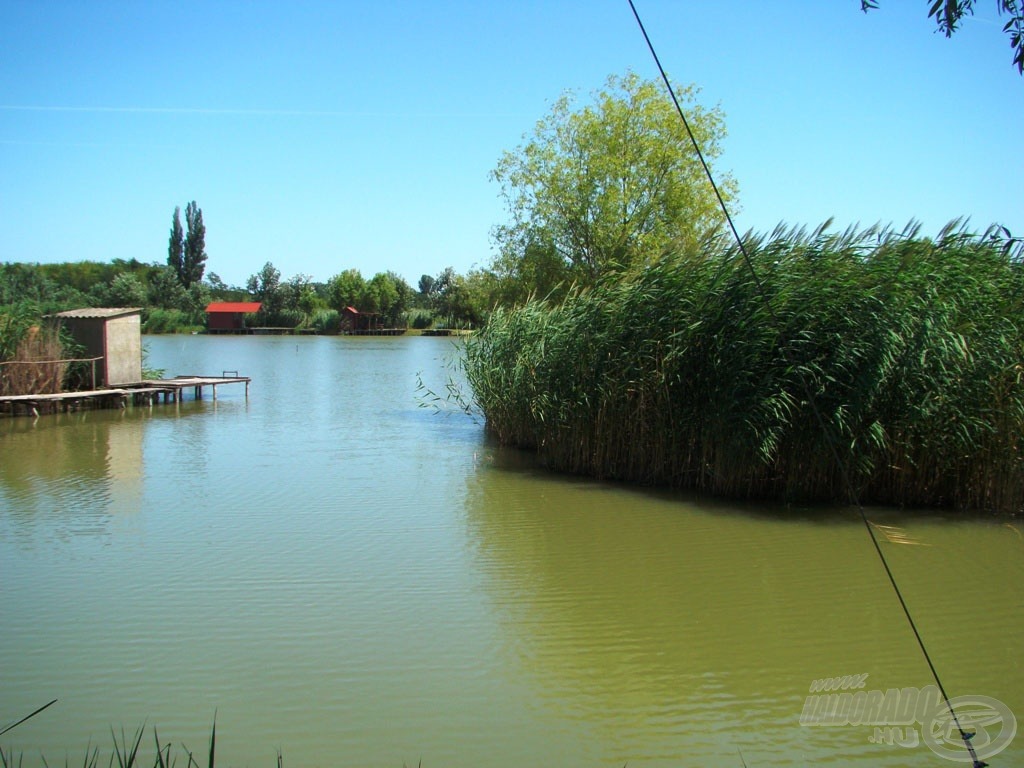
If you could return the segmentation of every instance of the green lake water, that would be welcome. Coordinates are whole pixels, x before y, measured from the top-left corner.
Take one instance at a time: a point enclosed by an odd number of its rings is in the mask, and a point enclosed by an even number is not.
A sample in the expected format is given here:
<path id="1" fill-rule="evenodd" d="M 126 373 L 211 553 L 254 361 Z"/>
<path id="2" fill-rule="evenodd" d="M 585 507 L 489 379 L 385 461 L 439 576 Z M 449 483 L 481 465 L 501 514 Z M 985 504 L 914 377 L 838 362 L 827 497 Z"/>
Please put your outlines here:
<path id="1" fill-rule="evenodd" d="M 929 747 L 873 743 L 873 726 L 801 726 L 800 717 L 814 679 L 867 674 L 864 691 L 925 687 L 932 677 L 863 526 L 851 511 L 759 506 L 701 499 L 550 474 L 521 452 L 499 448 L 485 436 L 482 424 L 452 406 L 421 408 L 418 381 L 443 394 L 456 348 L 450 340 L 431 338 L 213 337 L 148 337 L 149 363 L 172 375 L 238 373 L 253 377 L 248 401 L 241 385 L 219 387 L 218 398 L 116 411 L 0 420 L 0 729 L 56 697 L 58 703 L 0 738 L 29 765 L 81 764 L 89 740 L 109 754 L 110 730 L 156 724 L 162 738 L 204 756 L 216 712 L 218 765 L 274 766 L 280 749 L 286 766 L 587 766 L 953 766 Z M 1024 523 L 1010 520 L 869 508 L 871 520 L 894 527 L 882 546 L 950 696 L 995 698 L 1011 716 L 1024 719 Z M 1024 765 L 1024 732 L 989 761 L 993 767 Z M 985 731 L 994 738 L 1008 725 L 1005 718 Z"/>

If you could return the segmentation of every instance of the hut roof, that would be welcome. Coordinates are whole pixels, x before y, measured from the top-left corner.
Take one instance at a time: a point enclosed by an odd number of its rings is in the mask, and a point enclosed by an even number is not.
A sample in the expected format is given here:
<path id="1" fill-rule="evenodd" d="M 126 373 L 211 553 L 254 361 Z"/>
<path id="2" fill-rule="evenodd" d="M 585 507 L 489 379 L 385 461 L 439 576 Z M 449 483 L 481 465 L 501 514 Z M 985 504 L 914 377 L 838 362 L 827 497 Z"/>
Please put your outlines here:
<path id="1" fill-rule="evenodd" d="M 206 313 L 254 313 L 259 311 L 261 306 L 261 302 L 211 302 L 206 308 Z"/>
<path id="2" fill-rule="evenodd" d="M 83 319 L 112 318 L 139 313 L 141 312 L 141 308 L 136 307 L 134 308 L 84 308 L 64 311 L 52 314 L 50 317 L 77 319 Z"/>

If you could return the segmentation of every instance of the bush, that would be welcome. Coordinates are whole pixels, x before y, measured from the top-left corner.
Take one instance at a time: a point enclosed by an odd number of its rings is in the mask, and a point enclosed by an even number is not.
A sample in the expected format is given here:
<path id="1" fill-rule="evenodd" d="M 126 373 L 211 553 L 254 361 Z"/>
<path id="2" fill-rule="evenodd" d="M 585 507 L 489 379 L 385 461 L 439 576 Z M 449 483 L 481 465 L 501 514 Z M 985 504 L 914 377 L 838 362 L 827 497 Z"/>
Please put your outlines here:
<path id="1" fill-rule="evenodd" d="M 413 328 L 419 330 L 430 328 L 433 325 L 434 319 L 433 313 L 425 309 L 412 309 L 407 312 L 406 320 L 407 324 Z"/>
<path id="2" fill-rule="evenodd" d="M 283 309 L 270 312 L 266 312 L 262 310 L 256 314 L 256 322 L 253 324 L 247 324 L 247 327 L 292 328 L 298 328 L 305 320 L 303 313 L 297 310 L 291 310 Z"/>
<path id="3" fill-rule="evenodd" d="M 188 333 L 202 330 L 203 326 L 194 322 L 192 315 L 179 309 L 169 309 L 151 308 L 143 311 L 143 333 L 152 334 Z"/>
<path id="4" fill-rule="evenodd" d="M 322 309 L 315 312 L 311 318 L 310 325 L 318 334 L 337 334 L 340 330 L 340 315 L 337 310 L 331 309 Z"/>

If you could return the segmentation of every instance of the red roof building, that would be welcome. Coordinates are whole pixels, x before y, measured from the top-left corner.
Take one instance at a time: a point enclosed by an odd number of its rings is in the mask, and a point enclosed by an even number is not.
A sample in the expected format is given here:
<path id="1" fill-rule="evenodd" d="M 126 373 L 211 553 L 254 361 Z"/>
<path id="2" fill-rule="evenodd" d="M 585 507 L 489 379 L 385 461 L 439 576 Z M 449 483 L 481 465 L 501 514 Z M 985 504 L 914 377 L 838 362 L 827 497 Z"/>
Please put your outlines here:
<path id="1" fill-rule="evenodd" d="M 380 325 L 380 315 L 377 313 L 370 313 L 362 312 L 351 306 L 346 306 L 341 314 L 341 329 L 343 333 L 362 333 L 376 330 Z"/>
<path id="2" fill-rule="evenodd" d="M 259 312 L 261 306 L 261 302 L 212 302 L 207 306 L 206 311 L 208 319 L 207 327 L 210 332 L 240 332 L 245 330 L 244 315 Z"/>

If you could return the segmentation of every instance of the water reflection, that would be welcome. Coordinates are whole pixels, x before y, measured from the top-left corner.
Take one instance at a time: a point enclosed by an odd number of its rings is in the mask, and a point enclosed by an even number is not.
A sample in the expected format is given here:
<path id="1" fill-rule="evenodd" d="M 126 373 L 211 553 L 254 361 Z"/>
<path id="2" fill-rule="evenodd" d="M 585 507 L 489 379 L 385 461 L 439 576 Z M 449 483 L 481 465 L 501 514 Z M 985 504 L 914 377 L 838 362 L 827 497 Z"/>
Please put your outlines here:
<path id="1" fill-rule="evenodd" d="M 898 766 L 908 755 L 880 754 L 863 729 L 806 729 L 797 722 L 812 679 L 867 672 L 872 686 L 880 688 L 928 685 L 930 677 L 861 523 L 849 514 L 818 511 L 813 518 L 780 510 L 762 510 L 755 514 L 723 504 L 643 492 L 544 474 L 519 454 L 492 449 L 490 466 L 468 479 L 467 521 L 487 592 L 506 631 L 506 651 L 517 670 L 533 683 L 535 695 L 561 716 L 595 723 L 606 756 L 624 760 L 705 759 L 733 764 L 739 747 L 751 765 L 793 765 L 796 753 L 823 763 L 860 755 Z M 944 623 L 932 626 L 937 646 L 945 645 L 939 634 L 967 640 L 969 633 L 948 613 Z M 900 566 L 909 573 L 914 566 L 900 550 Z M 1007 628 L 1021 630 L 1021 614 L 1016 612 Z"/>
<path id="2" fill-rule="evenodd" d="M 24 534 L 33 531 L 42 518 L 48 518 L 47 527 L 53 526 L 57 536 L 105 533 L 110 515 L 137 511 L 141 502 L 144 465 L 142 413 L 106 412 L 86 412 L 42 417 L 37 419 L 19 418 L 0 421 L 0 503 L 12 511 L 7 519 Z"/>

